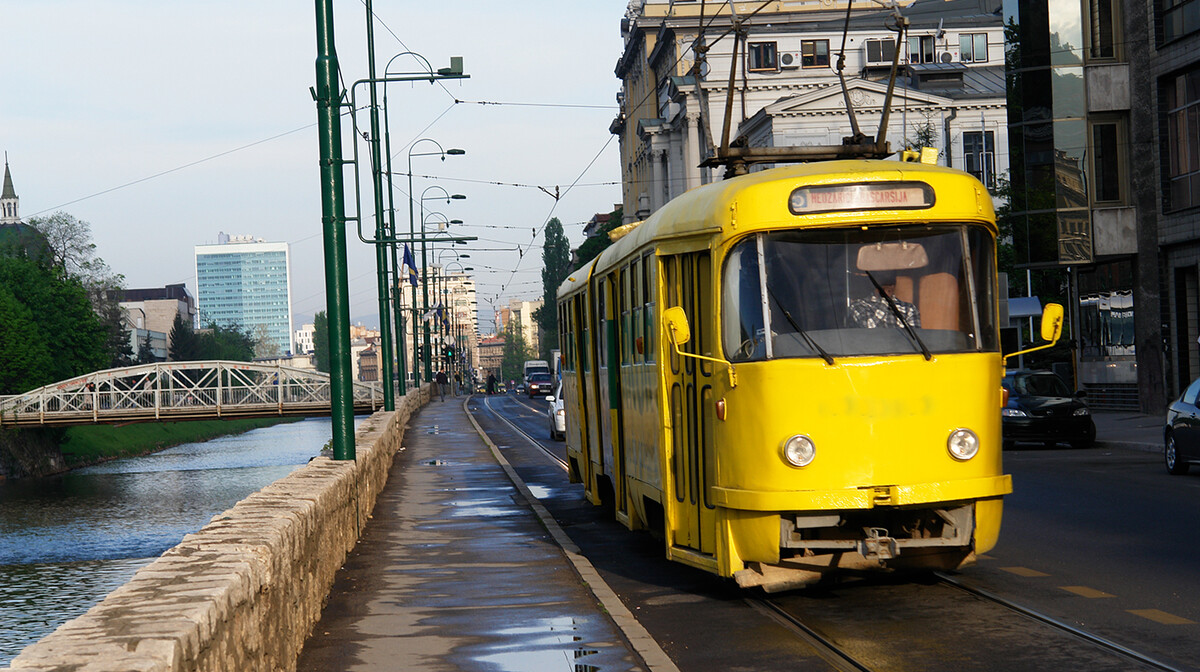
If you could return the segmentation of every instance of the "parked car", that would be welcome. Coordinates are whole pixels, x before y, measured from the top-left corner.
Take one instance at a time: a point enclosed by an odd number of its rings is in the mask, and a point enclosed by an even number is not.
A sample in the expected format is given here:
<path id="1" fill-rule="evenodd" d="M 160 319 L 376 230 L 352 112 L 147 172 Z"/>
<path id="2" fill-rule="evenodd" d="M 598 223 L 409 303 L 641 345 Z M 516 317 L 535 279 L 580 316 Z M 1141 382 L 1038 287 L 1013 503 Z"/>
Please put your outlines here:
<path id="1" fill-rule="evenodd" d="M 565 440 L 565 415 L 564 402 L 562 398 L 562 386 L 560 382 L 554 391 L 553 395 L 547 397 L 548 406 L 547 413 L 550 437 L 555 440 Z"/>
<path id="2" fill-rule="evenodd" d="M 1002 432 L 1004 447 L 1010 447 L 1017 442 L 1038 442 L 1050 447 L 1065 441 L 1075 448 L 1086 448 L 1094 445 L 1096 429 L 1089 407 L 1083 400 L 1084 392 L 1078 391 L 1073 393 L 1058 375 L 1050 371 L 1014 370 L 1006 373 L 1001 385 L 1008 393 L 1008 403 L 1002 410 Z"/>
<path id="3" fill-rule="evenodd" d="M 1165 465 L 1168 472 L 1175 475 L 1187 473 L 1192 462 L 1200 462 L 1200 409 L 1197 405 L 1200 394 L 1200 378 L 1190 384 L 1179 398 L 1169 405 L 1164 430 L 1164 451 Z"/>
<path id="4" fill-rule="evenodd" d="M 526 384 L 526 389 L 528 394 L 531 399 L 539 396 L 543 397 L 552 393 L 554 386 L 554 382 L 549 373 L 535 373 L 530 375 Z"/>

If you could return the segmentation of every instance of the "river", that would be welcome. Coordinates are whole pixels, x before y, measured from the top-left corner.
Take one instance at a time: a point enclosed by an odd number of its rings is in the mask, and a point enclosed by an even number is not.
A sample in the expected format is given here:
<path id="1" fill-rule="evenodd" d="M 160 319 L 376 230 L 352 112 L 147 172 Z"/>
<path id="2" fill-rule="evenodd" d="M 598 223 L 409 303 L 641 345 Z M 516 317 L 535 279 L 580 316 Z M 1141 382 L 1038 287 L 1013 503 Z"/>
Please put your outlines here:
<path id="1" fill-rule="evenodd" d="M 4 667 L 24 648 L 85 611 L 128 580 L 140 568 L 246 496 L 293 471 L 319 453 L 332 434 L 328 417 L 273 426 L 200 443 L 182 445 L 147 456 L 117 460 L 54 477 L 0 483 L 0 624 L 0 668 Z"/>

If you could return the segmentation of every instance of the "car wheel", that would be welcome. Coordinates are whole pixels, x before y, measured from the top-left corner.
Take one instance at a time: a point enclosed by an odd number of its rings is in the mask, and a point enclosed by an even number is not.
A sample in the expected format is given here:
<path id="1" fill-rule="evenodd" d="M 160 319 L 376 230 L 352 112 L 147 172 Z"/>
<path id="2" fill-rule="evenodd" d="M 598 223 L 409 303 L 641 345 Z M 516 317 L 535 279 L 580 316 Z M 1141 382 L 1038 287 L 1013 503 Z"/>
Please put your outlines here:
<path id="1" fill-rule="evenodd" d="M 1164 451 L 1165 465 L 1168 472 L 1173 475 L 1179 475 L 1187 473 L 1189 469 L 1189 463 L 1180 459 L 1177 452 L 1175 438 L 1172 433 L 1168 433 L 1165 438 L 1165 446 Z"/>

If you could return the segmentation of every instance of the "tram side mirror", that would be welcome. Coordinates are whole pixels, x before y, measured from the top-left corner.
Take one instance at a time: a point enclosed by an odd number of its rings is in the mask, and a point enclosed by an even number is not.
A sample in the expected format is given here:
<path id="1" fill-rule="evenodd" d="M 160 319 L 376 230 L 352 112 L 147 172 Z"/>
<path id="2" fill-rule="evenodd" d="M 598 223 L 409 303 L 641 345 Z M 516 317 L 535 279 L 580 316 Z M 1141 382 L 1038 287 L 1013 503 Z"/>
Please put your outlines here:
<path id="1" fill-rule="evenodd" d="M 1003 360 L 1005 366 L 1007 366 L 1007 361 L 1011 358 L 1032 352 L 1052 347 L 1056 344 L 1061 335 L 1063 326 L 1064 310 L 1062 304 L 1048 303 L 1043 310 L 1041 326 L 1041 338 L 1047 342 L 1039 346 L 1004 355 Z"/>
<path id="2" fill-rule="evenodd" d="M 686 343 L 690 341 L 690 329 L 687 316 L 682 307 L 676 306 L 665 310 L 663 314 L 664 325 L 667 331 L 668 337 L 672 343 L 678 346 Z"/>
<path id="3" fill-rule="evenodd" d="M 1062 304 L 1050 303 L 1045 306 L 1043 311 L 1041 323 L 1041 335 L 1043 340 L 1053 343 L 1057 341 L 1061 335 L 1064 312 Z"/>

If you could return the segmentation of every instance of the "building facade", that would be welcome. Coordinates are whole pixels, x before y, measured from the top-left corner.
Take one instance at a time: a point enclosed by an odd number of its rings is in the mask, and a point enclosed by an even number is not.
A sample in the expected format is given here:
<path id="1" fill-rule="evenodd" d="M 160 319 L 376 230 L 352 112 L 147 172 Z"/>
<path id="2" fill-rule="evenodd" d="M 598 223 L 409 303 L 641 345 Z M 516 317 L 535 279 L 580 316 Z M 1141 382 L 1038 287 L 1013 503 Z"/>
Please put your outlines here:
<path id="1" fill-rule="evenodd" d="M 1200 87 L 1200 0 L 1152 0 L 1136 3 L 1103 0 L 1045 3 L 1005 0 L 1006 21 L 1011 25 L 1009 64 L 1014 243 L 1018 264 L 1033 273 L 1057 273 L 1067 279 L 1077 381 L 1095 405 L 1157 413 L 1200 372 L 1200 279 Z"/>
<path id="2" fill-rule="evenodd" d="M 221 232 L 215 245 L 195 246 L 198 315 L 201 328 L 212 322 L 225 327 L 246 328 L 253 337 L 276 348 L 276 356 L 296 352 L 292 343 L 293 329 L 290 295 L 289 248 L 288 243 L 270 243 L 247 236 L 231 237 Z"/>
<path id="3" fill-rule="evenodd" d="M 695 45 L 700 37 L 700 3 L 633 1 L 621 26 L 626 45 L 615 72 L 623 84 L 617 100 L 622 108 L 609 129 L 621 139 L 624 222 L 641 220 L 684 191 L 723 177 L 724 168 L 703 166 L 727 137 L 731 146 L 774 148 L 811 148 L 840 145 L 856 131 L 874 139 L 883 121 L 883 108 L 897 45 L 896 33 L 885 28 L 891 14 L 872 3 L 858 3 L 846 31 L 846 3 L 771 3 L 739 23 L 745 44 L 734 51 L 735 41 L 726 34 L 736 25 L 727 6 L 708 7 L 703 38 L 705 57 L 700 62 Z M 1004 33 L 997 0 L 919 0 L 899 3 L 910 27 L 899 47 L 899 72 L 883 137 L 897 151 L 909 146 L 932 146 L 940 149 L 942 164 L 963 168 L 990 185 L 1007 170 L 1007 154 L 994 149 L 1007 146 L 1004 74 Z M 845 30 L 844 92 L 836 68 Z M 855 109 L 854 124 L 847 110 L 847 98 Z"/>
<path id="4" fill-rule="evenodd" d="M 128 329 L 133 330 L 147 330 L 168 335 L 165 347 L 169 350 L 170 345 L 169 338 L 176 315 L 189 326 L 196 327 L 197 305 L 195 300 L 184 284 L 180 283 L 158 288 L 130 289 L 121 290 L 119 305 L 123 309 Z"/>

